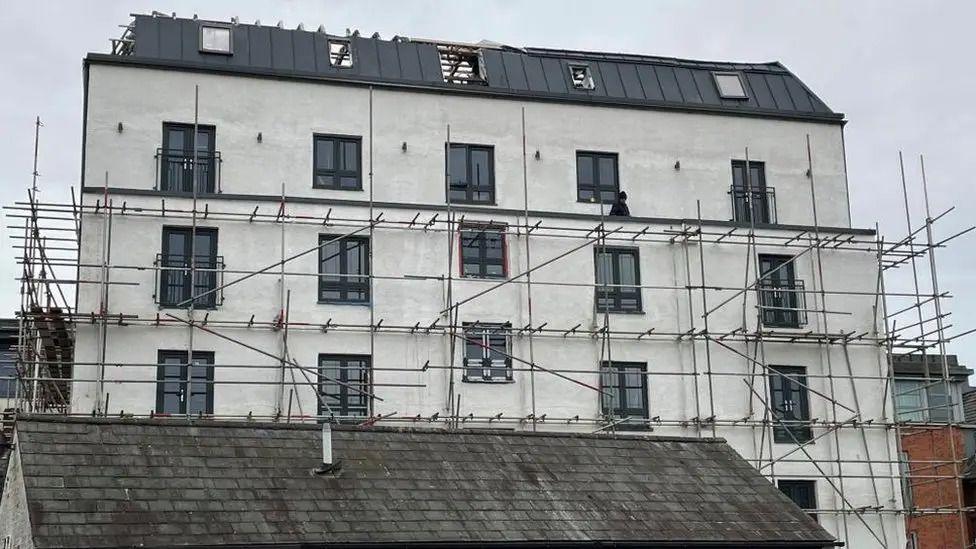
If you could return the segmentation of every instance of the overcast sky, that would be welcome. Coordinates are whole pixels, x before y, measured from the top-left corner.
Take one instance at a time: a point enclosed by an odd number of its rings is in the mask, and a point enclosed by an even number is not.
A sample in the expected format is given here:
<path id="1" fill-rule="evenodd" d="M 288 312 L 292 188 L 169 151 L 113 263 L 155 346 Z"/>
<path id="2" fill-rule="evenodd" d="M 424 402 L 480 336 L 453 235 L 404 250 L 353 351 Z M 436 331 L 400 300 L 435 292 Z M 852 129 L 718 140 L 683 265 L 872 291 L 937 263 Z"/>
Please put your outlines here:
<path id="1" fill-rule="evenodd" d="M 43 119 L 40 163 L 42 200 L 67 201 L 69 187 L 79 184 L 82 101 L 82 59 L 86 52 L 106 52 L 131 12 L 175 12 L 180 16 L 225 20 L 236 15 L 243 21 L 317 28 L 322 23 L 330 33 L 343 33 L 347 27 L 388 38 L 396 34 L 468 42 L 488 39 L 512 45 L 638 53 L 710 60 L 781 61 L 815 91 L 830 107 L 848 116 L 846 137 L 854 226 L 873 228 L 877 221 L 887 239 L 899 238 L 906 233 L 897 157 L 899 149 L 905 151 L 913 220 L 924 219 L 917 155 L 925 154 L 933 215 L 953 205 L 957 208 L 936 226 L 936 236 L 948 236 L 976 222 L 976 192 L 971 179 L 976 170 L 976 71 L 974 67 L 976 2 L 807 2 L 759 1 L 577 2 L 561 1 L 339 2 L 195 1 L 57 2 L 41 0 L 0 0 L 0 131 L 0 204 L 22 199 L 30 182 L 34 116 Z M 938 251 L 940 286 L 955 296 L 948 302 L 950 334 L 976 327 L 976 235 L 969 235 Z M 0 234 L 0 316 L 12 315 L 19 302 L 9 218 Z M 949 345 L 964 363 L 976 366 L 976 334 Z M 888 280 L 889 289 L 908 289 L 910 271 L 903 269 Z M 922 285 L 929 289 L 927 262 Z"/>

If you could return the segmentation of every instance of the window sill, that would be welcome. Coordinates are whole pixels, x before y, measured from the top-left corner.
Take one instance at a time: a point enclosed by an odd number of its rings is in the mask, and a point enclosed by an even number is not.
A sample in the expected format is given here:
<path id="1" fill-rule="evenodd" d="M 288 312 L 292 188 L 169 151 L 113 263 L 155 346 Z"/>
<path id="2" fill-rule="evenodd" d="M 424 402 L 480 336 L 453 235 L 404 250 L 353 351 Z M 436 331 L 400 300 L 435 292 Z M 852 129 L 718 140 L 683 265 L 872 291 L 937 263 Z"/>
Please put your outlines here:
<path id="1" fill-rule="evenodd" d="M 459 278 L 462 279 L 487 280 L 506 280 L 509 278 L 506 276 L 492 276 L 470 275 L 460 275 Z"/>
<path id="2" fill-rule="evenodd" d="M 371 304 L 371 302 L 364 302 L 342 301 L 322 300 L 318 300 L 316 304 L 323 305 L 341 305 L 356 306 L 369 307 Z"/>
<path id="3" fill-rule="evenodd" d="M 512 384 L 516 383 L 514 379 L 494 380 L 474 379 L 462 378 L 463 383 L 479 384 L 492 385 L 499 384 L 501 385 Z"/>
<path id="4" fill-rule="evenodd" d="M 164 305 L 160 304 L 156 307 L 160 310 L 173 310 L 182 311 L 189 310 L 189 306 Z M 212 311 L 216 310 L 220 307 L 216 305 L 212 306 L 201 306 L 195 305 L 193 310 L 203 310 Z"/>
<path id="5" fill-rule="evenodd" d="M 457 200 L 453 200 L 449 202 L 445 202 L 445 204 L 456 205 L 463 205 L 498 206 L 496 201 L 485 202 L 487 201 L 479 201 Z"/>
<path id="6" fill-rule="evenodd" d="M 576 202 L 582 204 L 587 204 L 598 205 L 602 202 L 599 201 L 595 201 L 577 198 Z M 615 203 L 614 199 L 609 201 L 603 201 L 602 204 L 611 206 Z"/>
<path id="7" fill-rule="evenodd" d="M 607 311 L 601 310 L 597 310 L 598 314 L 603 314 L 605 313 L 621 315 L 646 315 L 646 312 L 642 310 L 631 311 L 623 310 L 611 310 Z"/>
<path id="8" fill-rule="evenodd" d="M 318 190 L 340 191 L 347 192 L 362 192 L 363 188 L 362 186 L 355 188 L 345 188 L 324 186 L 320 186 L 312 185 L 312 188 Z"/>

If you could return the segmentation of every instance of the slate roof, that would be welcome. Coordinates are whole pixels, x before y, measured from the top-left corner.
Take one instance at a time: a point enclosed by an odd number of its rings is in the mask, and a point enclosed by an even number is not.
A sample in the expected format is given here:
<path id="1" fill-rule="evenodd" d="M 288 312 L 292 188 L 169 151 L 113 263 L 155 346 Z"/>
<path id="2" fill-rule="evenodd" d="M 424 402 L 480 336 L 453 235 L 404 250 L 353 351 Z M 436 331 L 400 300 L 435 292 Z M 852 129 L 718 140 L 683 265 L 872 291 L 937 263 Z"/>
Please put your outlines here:
<path id="1" fill-rule="evenodd" d="M 891 357 L 894 374 L 898 376 L 923 376 L 927 365 L 930 375 L 940 378 L 943 374 L 941 355 L 935 354 L 929 354 L 924 356 L 915 354 L 910 355 L 902 354 L 896 354 Z M 959 363 L 957 355 L 946 354 L 946 361 L 950 378 L 954 381 L 963 381 L 975 372 Z"/>
<path id="2" fill-rule="evenodd" d="M 760 475 L 722 440 L 580 435 L 336 427 L 333 433 L 334 451 L 342 466 L 337 475 L 313 475 L 321 460 L 321 436 L 318 426 L 206 422 L 196 423 L 51 417 L 20 417 L 16 426 L 35 544 L 37 548 L 309 543 L 354 544 L 469 542 L 489 545 L 524 542 L 585 544 L 589 542 L 689 542 L 688 547 L 822 547 L 832 545 L 833 538 Z"/>
<path id="3" fill-rule="evenodd" d="M 843 114 L 834 112 L 781 63 L 737 63 L 697 61 L 653 56 L 502 46 L 481 48 L 486 86 L 449 84 L 444 82 L 437 47 L 429 41 L 403 38 L 392 40 L 354 35 L 350 39 L 354 62 L 351 68 L 332 67 L 329 61 L 326 33 L 247 24 L 232 25 L 233 55 L 200 53 L 200 24 L 217 23 L 230 27 L 230 22 L 206 22 L 199 20 L 135 14 L 131 37 L 135 42 L 128 56 L 89 54 L 89 61 L 145 64 L 253 74 L 345 81 L 462 93 L 475 93 L 527 99 L 553 100 L 795 118 L 832 122 L 843 122 Z M 720 98 L 711 71 L 739 71 L 748 95 L 748 100 Z M 573 88 L 569 72 L 570 62 L 589 65 L 595 86 L 592 90 Z"/>

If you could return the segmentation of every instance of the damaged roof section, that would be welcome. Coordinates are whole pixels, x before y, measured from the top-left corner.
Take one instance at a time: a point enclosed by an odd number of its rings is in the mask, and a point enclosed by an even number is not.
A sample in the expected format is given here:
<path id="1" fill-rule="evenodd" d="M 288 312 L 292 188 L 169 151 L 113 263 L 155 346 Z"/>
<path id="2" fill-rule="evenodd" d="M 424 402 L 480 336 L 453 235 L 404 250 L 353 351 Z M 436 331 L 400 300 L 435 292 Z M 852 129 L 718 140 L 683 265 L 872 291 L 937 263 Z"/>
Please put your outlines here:
<path id="1" fill-rule="evenodd" d="M 741 63 L 709 62 L 649 56 L 535 48 L 517 48 L 486 41 L 470 44 L 399 37 L 389 40 L 358 35 L 336 36 L 319 31 L 227 22 L 213 22 L 156 15 L 138 15 L 113 49 L 114 55 L 89 54 L 89 61 L 119 62 L 287 77 L 350 81 L 443 91 L 453 91 L 540 100 L 567 101 L 654 108 L 665 108 L 842 122 L 844 115 L 834 112 L 781 63 Z M 220 52 L 206 46 L 206 35 L 222 36 L 230 28 L 229 43 Z M 720 85 L 728 81 L 740 94 L 724 93 Z M 347 46 L 340 64 L 335 58 Z"/>
<path id="2" fill-rule="evenodd" d="M 35 544 L 37 548 L 255 544 L 422 544 L 435 543 L 485 546 L 520 544 L 593 545 L 606 542 L 691 547 L 833 547 L 833 538 L 721 440 L 654 437 L 336 427 L 332 431 L 333 452 L 340 465 L 337 474 L 316 475 L 313 471 L 321 465 L 321 433 L 317 425 L 158 422 L 46 416 L 19 418 L 15 427 Z"/>

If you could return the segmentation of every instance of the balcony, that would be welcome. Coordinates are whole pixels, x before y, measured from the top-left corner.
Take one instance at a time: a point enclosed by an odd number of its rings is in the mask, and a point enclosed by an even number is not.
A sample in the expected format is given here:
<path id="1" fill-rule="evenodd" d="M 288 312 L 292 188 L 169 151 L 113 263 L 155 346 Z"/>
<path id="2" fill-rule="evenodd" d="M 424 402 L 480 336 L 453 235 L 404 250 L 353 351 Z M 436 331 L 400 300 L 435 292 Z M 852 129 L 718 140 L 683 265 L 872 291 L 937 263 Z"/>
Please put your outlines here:
<path id="1" fill-rule="evenodd" d="M 182 149 L 168 149 L 158 148 L 155 155 L 156 183 L 156 190 L 175 192 L 190 193 L 194 192 L 193 181 L 196 174 L 196 194 L 211 194 L 221 192 L 220 169 L 222 161 L 220 151 L 199 151 L 196 155 L 196 169 L 194 169 L 194 161 L 193 154 Z"/>
<path id="2" fill-rule="evenodd" d="M 760 313 L 763 325 L 767 327 L 792 328 L 799 328 L 807 324 L 807 315 L 805 299 L 805 288 L 803 280 L 783 281 L 764 279 L 758 283 Z"/>
<path id="3" fill-rule="evenodd" d="M 153 301 L 161 308 L 189 308 L 192 295 L 201 296 L 194 300 L 193 307 L 199 309 L 213 309 L 223 304 L 223 290 L 211 291 L 223 284 L 225 266 L 222 256 L 210 256 L 202 255 L 196 256 L 193 267 L 192 284 L 190 272 L 190 255 L 169 255 L 157 254 L 154 263 L 155 279 Z"/>
<path id="4" fill-rule="evenodd" d="M 750 188 L 733 185 L 728 192 L 732 200 L 733 220 L 739 222 L 761 224 L 777 224 L 775 189 L 770 187 Z"/>

